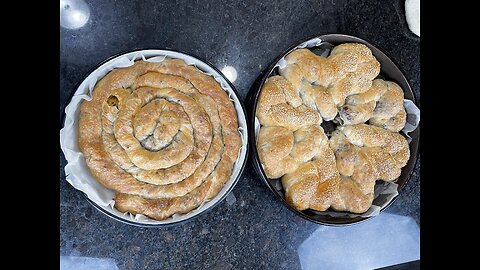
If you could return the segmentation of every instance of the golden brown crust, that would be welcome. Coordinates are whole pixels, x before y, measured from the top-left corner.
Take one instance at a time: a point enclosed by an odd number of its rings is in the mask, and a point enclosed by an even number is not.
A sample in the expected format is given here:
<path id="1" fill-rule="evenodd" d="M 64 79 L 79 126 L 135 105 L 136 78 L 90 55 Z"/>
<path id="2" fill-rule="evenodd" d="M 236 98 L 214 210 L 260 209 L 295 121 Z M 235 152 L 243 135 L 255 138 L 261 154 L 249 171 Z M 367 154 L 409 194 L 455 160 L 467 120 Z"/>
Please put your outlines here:
<path id="1" fill-rule="evenodd" d="M 261 128 L 258 136 L 257 147 L 261 163 L 263 164 L 266 175 L 270 178 L 278 178 L 297 169 L 299 165 L 313 159 L 317 158 L 321 153 L 321 146 L 327 139 L 321 127 L 316 124 L 311 126 L 305 126 L 293 132 L 283 127 L 271 127 L 265 126 Z"/>
<path id="2" fill-rule="evenodd" d="M 350 178 L 346 178 L 342 176 L 339 185 L 339 191 L 337 196 L 334 200 L 332 204 L 332 209 L 339 211 L 348 211 L 354 213 L 363 213 L 369 209 L 371 205 L 374 198 L 374 192 L 366 193 L 366 194 L 361 192 L 361 189 L 357 183 Z"/>
<path id="3" fill-rule="evenodd" d="M 344 125 L 350 125 L 364 123 L 371 119 L 371 124 L 382 127 L 389 130 L 399 132 L 405 123 L 403 104 L 403 92 L 399 86 L 392 82 L 388 82 L 380 79 L 372 80 L 380 73 L 380 65 L 366 45 L 354 43 L 346 43 L 334 47 L 330 56 L 326 58 L 318 56 L 307 49 L 298 49 L 293 51 L 285 57 L 286 67 L 279 70 L 280 74 L 290 82 L 291 86 L 286 88 L 289 93 L 293 93 L 297 95 L 286 100 L 294 100 L 297 108 L 302 103 L 312 109 L 319 112 L 325 122 L 333 119 L 337 113 L 337 105 L 339 109 L 339 120 Z M 273 122 L 268 125 L 278 124 L 286 127 L 288 123 Z M 301 102 L 297 101 L 301 96 Z M 274 76 L 278 80 L 278 76 Z"/>
<path id="4" fill-rule="evenodd" d="M 175 213 L 183 213 L 199 206 L 204 200 L 213 198 L 230 177 L 241 146 L 236 111 L 227 94 L 214 79 L 179 59 L 167 59 L 159 63 L 138 61 L 131 67 L 113 70 L 98 82 L 92 93 L 92 101 L 83 101 L 80 107 L 79 132 L 79 146 L 94 177 L 103 185 L 118 192 L 116 206 L 121 211 L 126 209 L 133 213 L 141 213 L 156 219 L 164 219 Z"/>
<path id="5" fill-rule="evenodd" d="M 328 139 L 321 129 L 322 132 L 319 145 L 311 148 L 318 149 L 318 152 L 311 161 L 308 161 L 300 165 L 298 169 L 290 173 L 285 174 L 282 178 L 282 184 L 285 190 L 286 201 L 301 211 L 309 208 L 320 211 L 324 211 L 329 208 L 335 197 L 338 191 L 339 177 L 335 162 L 335 157 L 332 150 L 330 149 Z"/>
<path id="6" fill-rule="evenodd" d="M 372 114 L 369 124 L 381 127 L 388 130 L 395 132 L 399 132 L 405 126 L 406 120 L 406 112 L 403 104 L 404 96 L 403 91 L 398 84 L 390 81 L 385 81 L 385 87 L 386 89 L 384 94 L 380 97 Z"/>
<path id="7" fill-rule="evenodd" d="M 370 88 L 372 81 L 380 72 L 380 65 L 371 52 L 369 48 L 362 44 L 354 43 L 345 43 L 337 46 L 333 49 L 330 56 L 326 58 L 318 56 L 307 49 L 298 49 L 291 52 L 285 57 L 287 69 L 280 69 L 280 74 L 292 83 L 297 92 L 301 92 L 301 86 L 305 81 L 309 84 L 319 85 L 327 89 L 331 94 L 334 104 L 341 106 L 343 105 L 347 96 L 365 92 Z"/>
<path id="8" fill-rule="evenodd" d="M 298 163 L 290 154 L 294 144 L 294 139 L 293 132 L 283 127 L 261 127 L 258 137 L 257 146 L 259 157 L 264 167 L 267 177 L 272 178 L 278 178 L 286 173 L 294 170 L 298 167 Z"/>
<path id="9" fill-rule="evenodd" d="M 373 200 L 375 180 L 394 181 L 401 175 L 401 168 L 405 166 L 409 156 L 409 146 L 407 141 L 402 135 L 374 126 L 363 124 L 349 126 L 340 127 L 333 133 L 330 139 L 330 146 L 335 152 L 337 168 L 341 176 L 340 187 L 339 194 L 332 206 L 333 209 L 340 211 L 349 211 L 355 213 L 363 213 L 369 208 Z"/>
<path id="10" fill-rule="evenodd" d="M 263 126 L 281 126 L 293 131 L 297 130 L 304 125 L 312 125 L 321 123 L 321 118 L 319 113 L 303 105 L 295 107 L 289 102 L 288 95 L 287 93 L 293 92 L 292 85 L 281 76 L 275 76 L 268 78 L 259 96 L 257 106 L 256 115 Z"/>
<path id="11" fill-rule="evenodd" d="M 369 120 L 372 116 L 375 108 L 378 101 L 387 90 L 387 85 L 385 81 L 380 79 L 376 79 L 372 82 L 372 86 L 365 92 L 348 96 L 345 101 L 345 105 L 342 106 L 339 111 L 339 118 L 343 125 L 352 125 L 357 124 L 364 123 Z"/>
<path id="12" fill-rule="evenodd" d="M 406 115 L 403 105 L 403 91 L 396 83 L 374 78 L 380 73 L 380 65 L 366 45 L 355 43 L 346 43 L 335 46 L 328 57 L 317 56 L 308 49 L 297 49 L 285 56 L 286 66 L 278 70 L 281 75 L 268 78 L 260 93 L 257 105 L 256 115 L 261 125 L 258 137 L 257 146 L 259 157 L 268 178 L 281 178 L 287 202 L 300 210 L 309 209 L 323 211 L 331 207 L 335 210 L 363 213 L 371 206 L 374 196 L 375 180 L 393 181 L 400 175 L 401 169 L 409 159 L 408 141 L 398 133 L 405 125 Z M 335 122 L 341 125 L 333 134 L 329 142 L 314 116 L 316 112 L 320 115 L 318 121 L 329 121 L 335 118 Z"/>
<path id="13" fill-rule="evenodd" d="M 211 185 L 211 181 L 207 181 L 207 182 L 186 195 L 182 197 L 178 197 L 170 199 L 147 199 L 143 197 L 134 195 L 130 195 L 122 193 L 117 193 L 114 198 L 115 202 L 115 208 L 122 212 L 129 212 L 133 214 L 141 214 L 157 220 L 162 220 L 167 218 L 176 213 L 181 214 L 187 213 L 200 205 L 204 200 Z"/>

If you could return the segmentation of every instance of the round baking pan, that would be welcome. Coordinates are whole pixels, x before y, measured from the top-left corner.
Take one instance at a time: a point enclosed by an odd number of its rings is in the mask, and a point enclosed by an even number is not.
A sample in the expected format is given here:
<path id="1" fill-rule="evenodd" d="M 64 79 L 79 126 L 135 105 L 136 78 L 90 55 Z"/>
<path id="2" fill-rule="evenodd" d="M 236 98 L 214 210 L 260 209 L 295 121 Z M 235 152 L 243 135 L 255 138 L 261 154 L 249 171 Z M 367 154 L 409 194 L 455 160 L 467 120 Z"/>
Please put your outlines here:
<path id="1" fill-rule="evenodd" d="M 73 97 L 77 95 L 80 88 L 91 74 L 112 62 L 121 57 L 128 56 L 128 57 L 140 54 L 148 55 L 148 58 L 170 54 L 176 55 L 177 57 L 167 56 L 173 58 L 177 58 L 196 62 L 196 67 L 202 71 L 214 75 L 223 82 L 222 88 L 226 87 L 230 98 L 234 100 L 236 110 L 239 124 L 239 128 L 244 130 L 240 132 L 242 144 L 238 159 L 235 164 L 236 171 L 226 183 L 220 192 L 211 200 L 207 203 L 201 205 L 198 209 L 194 209 L 195 213 L 186 218 L 181 217 L 173 221 L 165 221 L 167 220 L 158 221 L 148 218 L 148 223 L 130 218 L 129 215 L 121 213 L 116 209 L 112 209 L 108 206 L 104 206 L 99 204 L 93 200 L 84 192 L 80 190 L 88 202 L 94 206 L 95 208 L 109 217 L 126 224 L 142 227 L 164 227 L 186 223 L 212 209 L 225 199 L 226 197 L 233 189 L 242 175 L 248 155 L 248 128 L 245 108 L 239 98 L 238 92 L 231 82 L 226 78 L 222 72 L 209 62 L 199 57 L 176 50 L 168 49 L 154 49 L 148 48 L 118 53 L 102 61 L 93 67 L 82 79 L 75 87 L 62 110 L 63 110 L 60 124 L 62 129 L 65 125 L 65 121 L 66 117 L 65 108 L 71 102 Z M 141 60 L 141 56 L 135 56 L 135 60 Z"/>
<path id="2" fill-rule="evenodd" d="M 246 105 L 249 113 L 249 137 L 252 154 L 253 165 L 260 178 L 273 193 L 282 203 L 287 208 L 299 216 L 310 221 L 324 225 L 339 226 L 354 224 L 367 220 L 372 217 L 362 217 L 332 216 L 308 209 L 301 212 L 286 202 L 283 188 L 278 183 L 279 179 L 269 179 L 266 175 L 262 167 L 258 154 L 256 146 L 255 121 L 255 115 L 258 97 L 261 90 L 267 78 L 277 74 L 277 63 L 285 56 L 302 43 L 318 38 L 325 42 L 335 45 L 351 42 L 362 43 L 369 47 L 374 55 L 381 65 L 381 69 L 379 77 L 395 82 L 400 85 L 404 92 L 404 98 L 415 102 L 415 98 L 409 83 L 396 63 L 376 46 L 360 38 L 352 36 L 340 34 L 328 34 L 324 35 L 316 35 L 305 38 L 293 44 L 281 53 L 257 79 L 250 90 Z M 395 197 L 387 204 L 382 207 L 380 211 L 382 211 L 392 204 L 397 197 L 401 195 L 401 191 L 409 180 L 413 171 L 418 157 L 419 137 L 420 128 L 418 127 L 408 135 L 413 139 L 410 143 L 410 158 L 406 166 L 402 168 L 402 172 L 397 181 L 399 194 Z M 328 129 L 329 122 L 323 122 L 322 126 Z M 315 47 L 309 48 L 315 53 Z M 375 203 L 381 196 L 374 200 Z"/>

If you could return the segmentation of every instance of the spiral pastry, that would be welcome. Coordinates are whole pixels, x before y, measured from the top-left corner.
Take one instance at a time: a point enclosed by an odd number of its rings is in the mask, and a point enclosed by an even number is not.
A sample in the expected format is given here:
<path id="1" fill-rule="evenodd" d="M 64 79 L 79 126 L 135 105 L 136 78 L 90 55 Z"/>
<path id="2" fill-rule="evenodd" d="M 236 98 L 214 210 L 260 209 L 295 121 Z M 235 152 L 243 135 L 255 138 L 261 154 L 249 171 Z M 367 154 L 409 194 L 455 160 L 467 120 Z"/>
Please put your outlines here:
<path id="1" fill-rule="evenodd" d="M 115 206 L 119 211 L 145 215 L 158 220 L 162 220 L 176 213 L 186 213 L 197 207 L 204 201 L 214 197 L 230 177 L 241 146 L 236 111 L 227 94 L 214 79 L 179 59 L 166 59 L 161 62 L 136 61 L 132 66 L 111 71 L 95 85 L 91 101 L 83 101 L 80 107 L 79 130 L 79 146 L 84 155 L 91 172 L 98 182 L 110 189 L 116 191 Z"/>
<path id="2" fill-rule="evenodd" d="M 257 144 L 258 154 L 266 176 L 271 179 L 280 178 L 284 189 L 286 201 L 299 210 L 311 209 L 321 211 L 331 208 L 338 211 L 349 211 L 355 213 L 363 213 L 371 206 L 374 196 L 375 180 L 393 181 L 399 177 L 401 170 L 409 159 L 408 141 L 398 133 L 405 125 L 406 113 L 403 104 L 403 91 L 396 83 L 376 78 L 380 71 L 380 64 L 366 45 L 355 43 L 345 43 L 334 47 L 329 57 L 322 57 L 314 54 L 308 49 L 296 49 L 285 57 L 286 66 L 279 69 L 279 75 L 268 77 L 260 93 L 257 104 L 256 115 L 261 125 L 258 135 Z M 339 126 L 329 140 L 320 124 L 324 121 L 332 121 Z"/>

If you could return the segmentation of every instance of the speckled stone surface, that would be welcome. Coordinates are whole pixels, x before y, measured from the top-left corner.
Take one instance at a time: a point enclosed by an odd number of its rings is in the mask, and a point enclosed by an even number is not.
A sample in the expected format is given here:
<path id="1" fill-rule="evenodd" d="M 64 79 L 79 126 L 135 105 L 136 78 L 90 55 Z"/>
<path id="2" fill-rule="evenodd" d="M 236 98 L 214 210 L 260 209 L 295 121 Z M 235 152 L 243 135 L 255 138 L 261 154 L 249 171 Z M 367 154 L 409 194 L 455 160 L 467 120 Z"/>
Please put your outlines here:
<path id="1" fill-rule="evenodd" d="M 377 45 L 397 62 L 412 86 L 418 104 L 420 104 L 420 39 L 409 31 L 404 14 L 403 1 L 364 0 L 344 1 L 205 1 L 183 0 L 161 1 L 87 1 L 92 13 L 86 26 L 76 30 L 60 29 L 60 110 L 63 111 L 69 96 L 86 73 L 99 62 L 118 52 L 140 48 L 172 48 L 196 55 L 209 61 L 220 68 L 230 64 L 238 71 L 238 78 L 234 83 L 243 101 L 256 78 L 282 50 L 303 37 L 315 34 L 342 33 L 361 37 Z M 246 166 L 243 175 L 229 197 L 211 211 L 186 224 L 167 228 L 138 228 L 115 221 L 98 211 L 86 201 L 83 195 L 66 182 L 64 173 L 65 159 L 60 150 L 60 255 L 114 259 L 118 269 L 300 269 L 297 248 L 310 234 L 321 226 L 304 220 L 287 210 L 273 195 L 257 176 L 250 161 Z M 419 223 L 420 191 L 420 158 L 411 179 L 398 198 L 385 212 L 409 216 Z"/>

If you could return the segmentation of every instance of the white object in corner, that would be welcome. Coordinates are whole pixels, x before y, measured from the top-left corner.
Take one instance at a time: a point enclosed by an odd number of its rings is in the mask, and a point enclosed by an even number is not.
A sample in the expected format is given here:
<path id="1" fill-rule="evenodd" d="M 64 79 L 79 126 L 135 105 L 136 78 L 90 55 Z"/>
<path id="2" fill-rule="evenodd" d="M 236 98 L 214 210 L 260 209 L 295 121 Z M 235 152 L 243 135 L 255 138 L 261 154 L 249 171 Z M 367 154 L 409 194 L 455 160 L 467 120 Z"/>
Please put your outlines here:
<path id="1" fill-rule="evenodd" d="M 409 29 L 415 34 L 420 37 L 420 0 L 406 0 L 405 3 L 405 7 L 406 19 Z"/>

